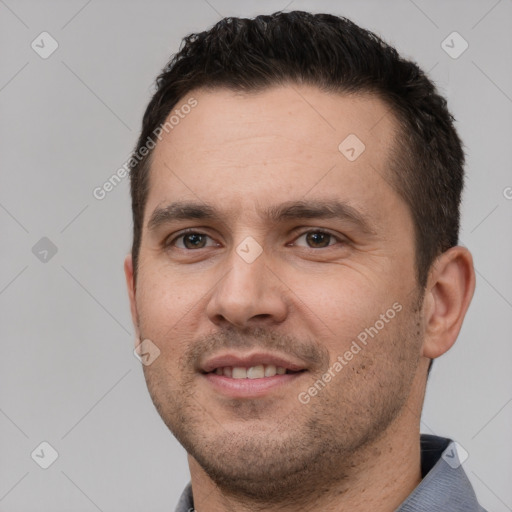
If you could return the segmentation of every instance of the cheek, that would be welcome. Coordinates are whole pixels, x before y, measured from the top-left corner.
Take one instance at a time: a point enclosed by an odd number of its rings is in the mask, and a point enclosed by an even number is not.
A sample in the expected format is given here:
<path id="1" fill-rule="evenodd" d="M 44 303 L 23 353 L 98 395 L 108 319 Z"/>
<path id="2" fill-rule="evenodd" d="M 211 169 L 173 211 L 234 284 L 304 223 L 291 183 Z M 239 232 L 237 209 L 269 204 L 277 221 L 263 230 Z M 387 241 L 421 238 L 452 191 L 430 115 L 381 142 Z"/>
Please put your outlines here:
<path id="1" fill-rule="evenodd" d="M 141 334 L 149 339 L 164 340 L 173 336 L 173 331 L 178 330 L 186 317 L 193 309 L 200 299 L 203 290 L 197 284 L 193 284 L 188 280 L 171 277 L 164 272 L 156 271 L 148 271 L 147 266 L 145 270 L 139 274 L 139 285 L 137 289 L 136 298 Z"/>
<path id="2" fill-rule="evenodd" d="M 338 268 L 334 272 L 305 277 L 303 273 L 296 276 L 296 284 L 291 287 L 293 291 L 297 308 L 310 314 L 312 321 L 323 323 L 336 334 L 354 334 L 355 330 L 366 327 L 369 322 L 374 323 L 400 296 L 399 291 L 393 288 L 392 283 L 386 282 L 382 279 L 348 268 Z M 293 281 L 292 275 L 289 280 Z"/>
<path id="3" fill-rule="evenodd" d="M 309 325 L 307 329 L 318 334 L 320 343 L 328 350 L 331 367 L 337 360 L 343 368 L 336 380 L 342 389 L 356 382 L 378 379 L 377 375 L 384 370 L 389 371 L 401 352 L 400 346 L 404 337 L 403 326 L 405 311 L 404 296 L 392 282 L 371 278 L 345 268 L 343 273 L 313 280 L 301 280 L 300 286 L 294 287 L 294 291 L 301 300 L 296 302 L 300 316 L 307 316 Z"/>

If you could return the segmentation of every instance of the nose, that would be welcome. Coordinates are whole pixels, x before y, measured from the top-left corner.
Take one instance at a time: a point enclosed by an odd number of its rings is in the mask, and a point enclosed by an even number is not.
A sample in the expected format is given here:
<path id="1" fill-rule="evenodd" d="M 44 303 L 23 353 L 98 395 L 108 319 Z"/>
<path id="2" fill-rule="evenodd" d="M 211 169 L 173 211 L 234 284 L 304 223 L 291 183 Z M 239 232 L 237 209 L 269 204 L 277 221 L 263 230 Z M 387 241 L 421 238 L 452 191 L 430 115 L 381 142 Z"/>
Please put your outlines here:
<path id="1" fill-rule="evenodd" d="M 264 251 L 255 261 L 249 262 L 245 261 L 234 249 L 223 271 L 224 275 L 217 283 L 213 290 L 207 306 L 207 314 L 211 322 L 219 326 L 225 326 L 231 324 L 241 328 L 262 325 L 274 325 L 283 322 L 288 313 L 288 303 L 286 299 L 287 287 L 267 264 Z"/>

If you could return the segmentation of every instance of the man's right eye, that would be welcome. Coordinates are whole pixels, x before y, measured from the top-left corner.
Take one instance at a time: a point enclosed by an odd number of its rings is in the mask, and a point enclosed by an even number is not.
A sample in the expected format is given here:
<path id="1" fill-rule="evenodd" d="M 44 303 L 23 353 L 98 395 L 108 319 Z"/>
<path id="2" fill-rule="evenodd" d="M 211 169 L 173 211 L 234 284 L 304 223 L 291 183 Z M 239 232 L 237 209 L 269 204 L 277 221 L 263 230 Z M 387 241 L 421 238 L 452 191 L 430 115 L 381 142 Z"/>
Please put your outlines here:
<path id="1" fill-rule="evenodd" d="M 215 243 L 206 246 L 207 239 L 211 238 L 207 235 L 203 233 L 191 230 L 188 230 L 176 236 L 170 240 L 165 242 L 165 248 L 175 247 L 186 250 L 193 250 L 218 245 Z"/>

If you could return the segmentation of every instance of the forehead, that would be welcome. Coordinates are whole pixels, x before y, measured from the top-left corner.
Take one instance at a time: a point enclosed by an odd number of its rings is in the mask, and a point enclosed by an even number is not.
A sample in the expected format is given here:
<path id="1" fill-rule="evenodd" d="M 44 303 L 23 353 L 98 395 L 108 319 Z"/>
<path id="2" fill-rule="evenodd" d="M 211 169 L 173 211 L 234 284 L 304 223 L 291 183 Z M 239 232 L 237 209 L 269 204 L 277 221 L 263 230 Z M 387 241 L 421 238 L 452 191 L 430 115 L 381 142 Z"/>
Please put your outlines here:
<path id="1" fill-rule="evenodd" d="M 388 166 L 389 152 L 393 144 L 397 123 L 386 104 L 373 95 L 349 95 L 324 92 L 313 86 L 286 85 L 249 93 L 236 92 L 226 89 L 194 90 L 177 104 L 170 115 L 181 112 L 178 122 L 175 114 L 173 127 L 156 146 L 153 153 L 145 218 L 159 205 L 186 198 L 211 203 L 234 213 L 241 207 L 276 204 L 280 200 L 321 199 L 326 194 L 339 196 L 364 211 L 375 209 L 375 216 L 383 213 L 378 203 L 400 202 L 390 183 Z M 179 109 L 192 99 L 197 103 L 194 109 Z"/>

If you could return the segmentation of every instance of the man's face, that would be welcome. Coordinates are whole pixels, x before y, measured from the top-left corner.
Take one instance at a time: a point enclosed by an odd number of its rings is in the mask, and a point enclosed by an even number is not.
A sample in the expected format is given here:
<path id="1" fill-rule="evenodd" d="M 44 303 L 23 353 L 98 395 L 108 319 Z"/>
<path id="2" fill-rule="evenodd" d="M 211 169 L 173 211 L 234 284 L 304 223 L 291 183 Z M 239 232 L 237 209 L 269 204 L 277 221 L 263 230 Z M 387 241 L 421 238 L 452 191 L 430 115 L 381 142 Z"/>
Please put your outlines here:
<path id="1" fill-rule="evenodd" d="M 132 308 L 141 340 L 149 339 L 161 350 L 159 358 L 143 368 L 150 393 L 163 420 L 195 460 L 218 485 L 258 496 L 263 489 L 284 498 L 287 489 L 303 489 L 341 476 L 348 466 L 358 464 L 355 455 L 396 423 L 418 381 L 423 329 L 414 262 L 414 237 L 411 213 L 391 185 L 388 159 L 396 124 L 385 105 L 375 97 L 328 94 L 310 86 L 281 86 L 248 95 L 221 89 L 191 93 L 198 105 L 158 143 L 154 151 L 144 220 L 135 298 Z M 210 208 L 214 215 L 179 218 L 154 213 L 178 202 L 195 204 L 198 209 Z M 336 202 L 341 205 L 331 217 L 309 211 Z"/>

